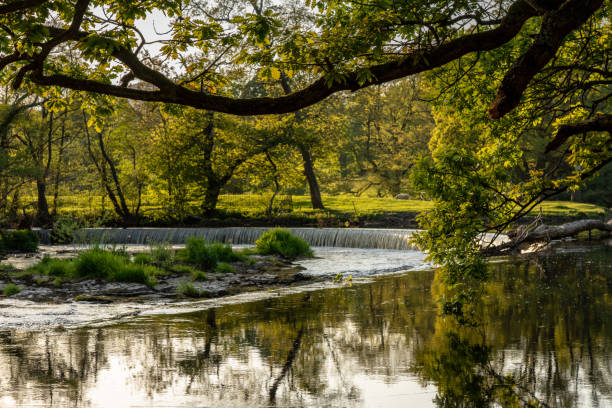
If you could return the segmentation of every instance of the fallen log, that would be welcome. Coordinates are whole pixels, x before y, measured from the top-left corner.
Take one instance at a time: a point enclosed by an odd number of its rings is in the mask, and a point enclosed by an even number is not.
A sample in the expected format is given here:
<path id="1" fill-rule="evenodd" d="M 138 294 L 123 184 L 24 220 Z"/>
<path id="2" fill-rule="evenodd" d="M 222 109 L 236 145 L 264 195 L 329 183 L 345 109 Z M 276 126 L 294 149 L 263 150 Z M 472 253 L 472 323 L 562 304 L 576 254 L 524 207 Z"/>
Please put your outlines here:
<path id="1" fill-rule="evenodd" d="M 483 249 L 483 253 L 487 255 L 500 255 L 515 252 L 525 246 L 525 244 L 529 244 L 541 242 L 546 243 L 555 240 L 574 236 L 582 232 L 595 230 L 612 232 L 612 219 L 607 220 L 591 219 L 585 219 L 571 222 L 556 226 L 541 225 L 532 230 L 528 230 L 524 227 L 519 227 L 518 229 L 508 232 L 509 241 Z"/>

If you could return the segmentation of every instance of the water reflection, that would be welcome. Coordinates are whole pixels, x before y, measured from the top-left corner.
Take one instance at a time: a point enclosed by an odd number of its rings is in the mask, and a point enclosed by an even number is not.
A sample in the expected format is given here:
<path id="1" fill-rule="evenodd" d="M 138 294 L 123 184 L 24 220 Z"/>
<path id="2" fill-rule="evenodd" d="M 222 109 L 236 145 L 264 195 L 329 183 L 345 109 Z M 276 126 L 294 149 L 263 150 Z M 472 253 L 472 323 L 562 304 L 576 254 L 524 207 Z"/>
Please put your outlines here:
<path id="1" fill-rule="evenodd" d="M 610 345 L 612 337 L 607 322 L 612 314 L 610 294 L 612 256 L 605 249 L 583 254 L 568 254 L 491 264 L 492 280 L 480 305 L 482 326 L 464 329 L 440 317 L 431 295 L 440 291 L 440 280 L 433 272 L 423 271 L 383 278 L 367 285 L 305 293 L 176 316 L 138 318 L 116 326 L 55 332 L 3 331 L 0 335 L 0 405 L 35 404 L 66 406 L 290 406 L 294 407 L 419 406 L 604 406 L 612 404 Z"/>

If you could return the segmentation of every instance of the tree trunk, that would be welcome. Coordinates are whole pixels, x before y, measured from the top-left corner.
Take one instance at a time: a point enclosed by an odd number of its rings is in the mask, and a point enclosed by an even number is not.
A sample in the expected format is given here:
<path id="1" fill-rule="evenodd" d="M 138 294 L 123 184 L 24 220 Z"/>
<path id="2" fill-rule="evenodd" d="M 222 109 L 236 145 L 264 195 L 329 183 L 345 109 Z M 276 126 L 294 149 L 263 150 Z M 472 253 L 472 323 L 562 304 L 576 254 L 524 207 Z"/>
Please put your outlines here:
<path id="1" fill-rule="evenodd" d="M 211 183 L 209 179 L 209 183 L 205 193 L 204 201 L 202 205 L 202 208 L 205 216 L 211 216 L 215 214 L 216 208 L 222 185 L 216 182 Z"/>
<path id="2" fill-rule="evenodd" d="M 37 212 L 36 219 L 37 225 L 41 227 L 45 227 L 50 224 L 51 218 L 49 212 L 48 204 L 46 196 L 46 183 L 44 179 L 40 177 L 36 179 L 37 193 Z"/>
<path id="3" fill-rule="evenodd" d="M 541 242 L 549 242 L 552 240 L 574 236 L 581 232 L 595 230 L 612 232 L 612 219 L 606 221 L 594 219 L 586 219 L 571 222 L 557 226 L 552 226 L 542 225 L 531 231 L 527 231 L 523 228 L 508 232 L 508 236 L 510 241 L 488 248 L 483 251 L 486 255 L 497 255 L 506 253 L 510 253 L 518 249 L 521 245 L 530 243 Z"/>
<path id="4" fill-rule="evenodd" d="M 299 146 L 299 150 L 302 156 L 303 160 L 304 174 L 307 180 L 309 187 L 311 202 L 313 209 L 324 209 L 324 207 L 321 196 L 319 185 L 315 174 L 312 157 L 308 149 L 303 146 Z"/>

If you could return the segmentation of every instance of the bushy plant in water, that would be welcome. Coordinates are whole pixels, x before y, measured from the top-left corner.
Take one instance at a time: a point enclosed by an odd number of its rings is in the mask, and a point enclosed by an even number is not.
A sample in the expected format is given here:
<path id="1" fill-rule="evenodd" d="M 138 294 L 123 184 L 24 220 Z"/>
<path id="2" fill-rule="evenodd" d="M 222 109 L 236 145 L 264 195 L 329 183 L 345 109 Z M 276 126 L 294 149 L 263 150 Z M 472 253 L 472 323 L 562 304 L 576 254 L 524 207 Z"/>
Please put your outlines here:
<path id="1" fill-rule="evenodd" d="M 17 230 L 13 231 L 0 233 L 0 249 L 7 251 L 34 252 L 38 249 L 39 239 L 37 234 L 30 230 Z"/>
<path id="2" fill-rule="evenodd" d="M 191 238 L 187 240 L 185 251 L 187 261 L 196 265 L 203 269 L 212 269 L 217 265 L 218 261 L 217 254 L 209 244 L 205 240 L 197 238 Z"/>
<path id="3" fill-rule="evenodd" d="M 155 275 L 162 272 L 155 267 L 132 262 L 121 253 L 116 253 L 99 248 L 93 248 L 79 254 L 77 258 L 73 260 L 45 257 L 36 265 L 26 271 L 32 274 L 38 274 L 52 276 L 60 280 L 67 278 L 78 278 L 101 279 L 110 281 L 143 283 L 149 286 L 154 286 L 156 283 Z"/>
<path id="4" fill-rule="evenodd" d="M 308 243 L 299 237 L 295 236 L 288 230 L 280 228 L 276 228 L 263 233 L 261 236 L 256 242 L 256 246 L 259 253 L 266 255 L 279 255 L 286 258 L 311 257 L 313 253 Z"/>

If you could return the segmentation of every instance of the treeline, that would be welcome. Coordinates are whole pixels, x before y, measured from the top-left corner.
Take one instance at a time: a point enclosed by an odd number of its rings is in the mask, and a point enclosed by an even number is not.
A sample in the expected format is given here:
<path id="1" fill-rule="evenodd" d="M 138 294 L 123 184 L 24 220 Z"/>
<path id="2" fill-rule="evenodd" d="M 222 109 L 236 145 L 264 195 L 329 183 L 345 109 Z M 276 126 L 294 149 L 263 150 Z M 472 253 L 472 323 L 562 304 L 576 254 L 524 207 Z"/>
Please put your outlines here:
<path id="1" fill-rule="evenodd" d="M 417 77 L 369 88 L 353 94 L 338 94 L 321 103 L 294 114 L 259 117 L 239 117 L 178 106 L 98 97 L 89 100 L 78 94 L 59 93 L 31 94 L 4 89 L 0 109 L 0 218 L 2 226 L 48 226 L 60 215 L 83 214 L 89 208 L 102 208 L 102 212 L 88 214 L 93 217 L 110 218 L 123 225 L 138 225 L 146 215 L 142 208 L 145 201 L 178 218 L 186 214 L 209 216 L 215 214 L 220 193 L 264 192 L 269 195 L 269 211 L 273 208 L 275 198 L 288 194 L 310 194 L 313 208 L 325 208 L 320 194 L 352 193 L 384 196 L 410 192 L 409 173 L 416 159 L 428 152 L 427 146 L 434 124 L 430 105 L 422 100 L 423 84 Z M 246 92 L 259 85 L 250 83 Z"/>

